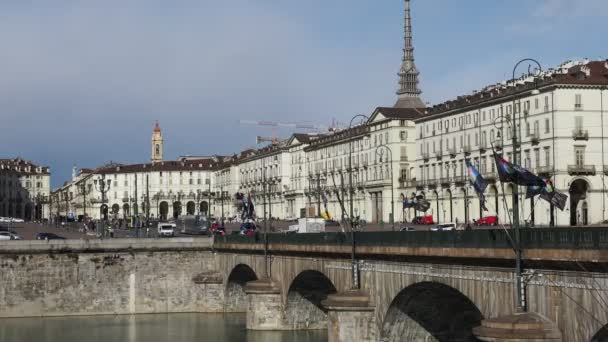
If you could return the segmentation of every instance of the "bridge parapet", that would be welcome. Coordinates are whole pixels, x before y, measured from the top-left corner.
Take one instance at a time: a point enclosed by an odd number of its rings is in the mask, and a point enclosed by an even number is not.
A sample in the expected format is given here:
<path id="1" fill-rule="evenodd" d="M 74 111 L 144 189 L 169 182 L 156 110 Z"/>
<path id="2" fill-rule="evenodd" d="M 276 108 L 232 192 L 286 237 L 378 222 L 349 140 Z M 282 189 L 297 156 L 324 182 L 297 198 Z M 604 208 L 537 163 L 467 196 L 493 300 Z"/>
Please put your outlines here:
<path id="1" fill-rule="evenodd" d="M 83 240 L 70 239 L 62 240 L 50 240 L 46 241 L 38 240 L 28 240 L 6 241 L 0 242 L 0 254 L 25 254 L 48 253 L 70 253 L 83 252 L 88 253 L 111 252 L 142 251 L 181 251 L 188 250 L 197 251 L 210 250 L 213 246 L 213 240 L 208 238 L 193 238 L 188 238 L 146 239 L 141 239 L 125 238 L 127 239 Z"/>
<path id="2" fill-rule="evenodd" d="M 513 251 L 510 235 L 505 230 L 494 229 L 490 230 L 454 231 L 439 232 L 427 231 L 401 232 L 356 232 L 355 243 L 358 255 L 369 256 L 389 255 L 398 256 L 438 257 L 488 259 L 514 259 L 515 255 Z M 555 228 L 553 229 L 521 229 L 521 241 L 525 259 L 530 260 L 559 261 L 579 261 L 608 262 L 608 228 Z M 282 234 L 268 234 L 268 248 L 271 252 L 288 253 L 309 253 L 341 255 L 349 255 L 352 247 L 352 234 L 334 233 Z M 232 235 L 214 238 L 214 249 L 225 250 L 260 251 L 264 249 L 263 234 L 251 236 Z"/>

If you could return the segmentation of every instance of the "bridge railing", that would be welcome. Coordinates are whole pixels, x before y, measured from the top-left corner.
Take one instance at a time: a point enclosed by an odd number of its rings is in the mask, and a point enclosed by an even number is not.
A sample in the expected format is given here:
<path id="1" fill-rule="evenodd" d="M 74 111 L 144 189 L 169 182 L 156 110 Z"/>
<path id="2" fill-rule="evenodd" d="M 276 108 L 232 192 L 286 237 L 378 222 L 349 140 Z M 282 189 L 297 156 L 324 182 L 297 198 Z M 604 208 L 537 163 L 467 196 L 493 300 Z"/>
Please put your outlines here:
<path id="1" fill-rule="evenodd" d="M 357 245 L 366 246 L 425 247 L 456 248 L 512 248 L 511 239 L 505 230 L 496 229 L 488 230 L 482 230 L 433 232 L 434 231 L 386 232 L 357 232 L 355 238 Z M 522 248 L 565 249 L 608 249 L 608 227 L 600 228 L 562 228 L 540 229 L 521 229 Z M 331 233 L 279 234 L 274 233 L 268 235 L 268 243 L 273 244 L 302 245 L 334 245 L 338 246 L 351 244 L 351 233 L 331 232 Z M 225 244 L 247 244 L 264 243 L 263 233 L 251 236 L 231 235 L 215 237 L 215 241 L 218 246 Z M 514 239 L 514 235 L 510 230 L 509 232 Z"/>

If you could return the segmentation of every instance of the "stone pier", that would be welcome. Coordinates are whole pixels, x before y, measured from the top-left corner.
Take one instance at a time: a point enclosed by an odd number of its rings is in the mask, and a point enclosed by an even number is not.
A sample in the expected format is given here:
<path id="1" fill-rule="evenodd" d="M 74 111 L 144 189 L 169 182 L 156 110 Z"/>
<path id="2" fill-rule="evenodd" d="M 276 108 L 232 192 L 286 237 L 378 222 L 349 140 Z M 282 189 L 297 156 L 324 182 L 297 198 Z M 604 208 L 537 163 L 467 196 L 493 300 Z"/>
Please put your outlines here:
<path id="1" fill-rule="evenodd" d="M 370 342 L 377 341 L 377 330 L 375 324 L 374 313 L 375 307 L 371 304 L 369 295 L 365 291 L 352 290 L 329 295 L 327 299 L 323 301 L 323 305 L 328 309 L 329 322 L 328 323 L 328 342 Z"/>
<path id="2" fill-rule="evenodd" d="M 244 290 L 247 295 L 248 305 L 247 309 L 246 328 L 250 330 L 283 330 L 282 316 L 283 316 L 281 293 L 279 287 L 269 278 L 252 281 L 247 283 Z"/>

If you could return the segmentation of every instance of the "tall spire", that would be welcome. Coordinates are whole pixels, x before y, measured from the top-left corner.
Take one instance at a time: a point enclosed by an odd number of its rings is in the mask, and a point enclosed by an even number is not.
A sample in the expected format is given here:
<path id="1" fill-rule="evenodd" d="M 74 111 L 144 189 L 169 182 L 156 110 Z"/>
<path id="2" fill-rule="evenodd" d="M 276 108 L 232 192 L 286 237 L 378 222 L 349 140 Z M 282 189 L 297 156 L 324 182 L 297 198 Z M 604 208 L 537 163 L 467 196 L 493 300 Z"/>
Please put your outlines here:
<path id="1" fill-rule="evenodd" d="M 404 38 L 404 45 L 402 63 L 401 67 L 398 73 L 399 79 L 399 88 L 397 92 L 398 99 L 394 107 L 401 108 L 423 108 L 425 106 L 420 98 L 421 91 L 418 87 L 419 80 L 418 79 L 419 73 L 414 62 L 414 49 L 412 41 L 411 13 L 410 4 L 410 0 L 405 0 L 405 15 Z"/>

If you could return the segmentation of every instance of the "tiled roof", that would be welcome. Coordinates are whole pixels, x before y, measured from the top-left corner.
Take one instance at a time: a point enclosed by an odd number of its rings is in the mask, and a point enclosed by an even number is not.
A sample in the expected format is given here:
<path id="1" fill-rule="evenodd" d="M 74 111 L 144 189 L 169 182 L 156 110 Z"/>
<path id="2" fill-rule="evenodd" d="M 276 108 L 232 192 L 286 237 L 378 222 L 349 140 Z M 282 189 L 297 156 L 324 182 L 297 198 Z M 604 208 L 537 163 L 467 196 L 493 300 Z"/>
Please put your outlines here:
<path id="1" fill-rule="evenodd" d="M 374 111 L 380 113 L 384 116 L 391 119 L 414 120 L 419 118 L 425 115 L 425 108 L 406 108 L 384 107 L 379 107 Z"/>
<path id="2" fill-rule="evenodd" d="M 579 63 L 567 62 L 556 69 L 550 69 L 537 76 L 524 76 L 521 78 L 493 85 L 488 86 L 481 90 L 470 95 L 460 96 L 454 100 L 450 100 L 427 108 L 426 115 L 415 121 L 422 122 L 453 114 L 454 111 L 463 111 L 472 106 L 480 105 L 484 103 L 537 89 L 541 89 L 547 87 L 560 85 L 583 86 L 608 86 L 608 61 L 591 61 Z"/>
<path id="3" fill-rule="evenodd" d="M 18 157 L 13 159 L 0 159 L 0 171 L 4 170 L 17 172 L 23 174 L 50 174 L 50 170 L 48 166 L 40 166 L 30 161 L 25 160 Z"/>

